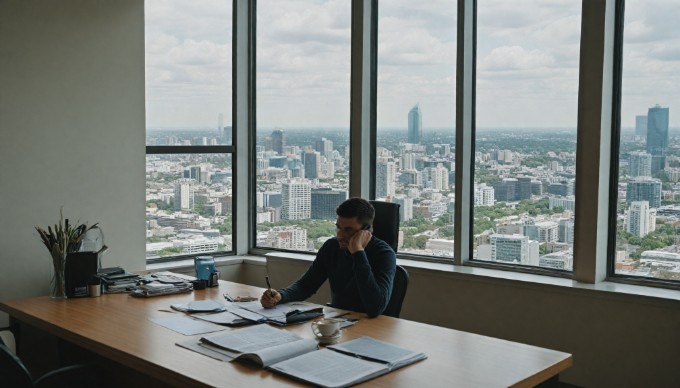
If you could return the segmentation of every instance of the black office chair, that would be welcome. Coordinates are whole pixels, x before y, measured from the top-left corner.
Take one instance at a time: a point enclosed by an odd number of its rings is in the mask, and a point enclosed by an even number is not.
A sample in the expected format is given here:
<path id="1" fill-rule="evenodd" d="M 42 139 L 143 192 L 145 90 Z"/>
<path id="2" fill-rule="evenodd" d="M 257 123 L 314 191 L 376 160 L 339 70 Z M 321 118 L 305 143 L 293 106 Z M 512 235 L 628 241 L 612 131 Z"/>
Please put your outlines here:
<path id="1" fill-rule="evenodd" d="M 74 365 L 61 368 L 50 372 L 35 380 L 19 358 L 12 352 L 4 342 L 0 338 L 0 385 L 8 387 L 18 388 L 31 387 L 102 387 L 105 383 L 94 368 L 88 365 Z"/>
<path id="2" fill-rule="evenodd" d="M 392 292 L 387 306 L 383 313 L 383 315 L 399 318 L 403 301 L 405 297 L 409 281 L 409 275 L 405 268 L 397 264 L 393 284 Z"/>
<path id="3" fill-rule="evenodd" d="M 381 201 L 372 200 L 369 201 L 375 210 L 375 216 L 373 226 L 373 235 L 389 244 L 396 254 L 398 247 L 398 243 L 400 219 L 400 204 Z"/>
<path id="4" fill-rule="evenodd" d="M 375 216 L 373 226 L 373 234 L 378 238 L 386 242 L 396 253 L 398 248 L 398 241 L 400 221 L 400 204 L 388 202 L 372 200 L 369 201 L 375 210 Z M 405 297 L 409 281 L 409 276 L 407 271 L 402 267 L 397 264 L 393 283 L 393 287 L 389 302 L 383 314 L 389 316 L 397 318 L 399 317 L 403 301 Z"/>

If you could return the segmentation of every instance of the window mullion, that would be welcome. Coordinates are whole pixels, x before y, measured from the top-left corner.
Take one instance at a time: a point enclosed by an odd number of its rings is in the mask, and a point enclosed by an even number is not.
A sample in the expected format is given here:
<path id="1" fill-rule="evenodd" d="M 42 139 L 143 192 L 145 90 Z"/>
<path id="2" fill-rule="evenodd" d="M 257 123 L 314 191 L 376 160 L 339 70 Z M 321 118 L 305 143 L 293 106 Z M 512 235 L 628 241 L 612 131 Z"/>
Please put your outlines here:
<path id="1" fill-rule="evenodd" d="M 473 159 L 474 153 L 474 147 L 475 77 L 475 16 L 476 0 L 458 0 L 458 24 L 456 100 L 456 148 L 455 201 L 454 244 L 454 263 L 458 265 L 462 264 L 471 258 L 472 224 L 472 190 L 474 171 Z"/>
<path id="2" fill-rule="evenodd" d="M 615 0 L 583 1 L 580 59 L 577 139 L 576 188 L 574 260 L 574 279 L 581 282 L 594 283 L 604 280 L 606 276 L 607 254 L 609 235 L 609 205 L 612 146 L 612 125 L 614 93 Z"/>
<path id="3" fill-rule="evenodd" d="M 236 254 L 246 254 L 254 244 L 254 219 L 253 215 L 255 207 L 253 203 L 254 195 L 254 174 L 252 153 L 254 150 L 255 122 L 254 118 L 255 70 L 255 0 L 234 0 L 233 41 L 233 96 L 232 100 L 233 140 L 234 149 L 238 147 L 238 151 L 235 155 L 233 165 L 234 170 L 233 211 L 234 216 L 233 249 Z"/>
<path id="4" fill-rule="evenodd" d="M 374 198 L 375 190 L 376 122 L 377 54 L 377 1 L 352 0 L 351 72 L 350 145 L 350 183 L 349 188 L 351 197 Z"/>

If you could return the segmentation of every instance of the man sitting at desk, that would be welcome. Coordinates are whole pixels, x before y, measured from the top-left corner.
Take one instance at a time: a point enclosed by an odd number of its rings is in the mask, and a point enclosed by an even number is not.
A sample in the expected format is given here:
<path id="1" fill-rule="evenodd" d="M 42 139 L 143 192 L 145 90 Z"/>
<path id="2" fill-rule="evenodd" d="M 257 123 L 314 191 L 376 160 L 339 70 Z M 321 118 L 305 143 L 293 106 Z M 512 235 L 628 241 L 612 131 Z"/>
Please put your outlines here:
<path id="1" fill-rule="evenodd" d="M 266 308 L 271 308 L 280 303 L 305 300 L 315 293 L 328 278 L 331 288 L 332 306 L 343 309 L 364 312 L 370 317 L 378 316 L 385 310 L 390 298 L 396 266 L 396 254 L 388 244 L 372 235 L 372 227 L 375 211 L 369 202 L 361 198 L 350 198 L 337 206 L 336 237 L 327 240 L 319 250 L 311 266 L 302 277 L 288 287 L 278 290 L 266 290 L 261 297 L 261 305 Z"/>

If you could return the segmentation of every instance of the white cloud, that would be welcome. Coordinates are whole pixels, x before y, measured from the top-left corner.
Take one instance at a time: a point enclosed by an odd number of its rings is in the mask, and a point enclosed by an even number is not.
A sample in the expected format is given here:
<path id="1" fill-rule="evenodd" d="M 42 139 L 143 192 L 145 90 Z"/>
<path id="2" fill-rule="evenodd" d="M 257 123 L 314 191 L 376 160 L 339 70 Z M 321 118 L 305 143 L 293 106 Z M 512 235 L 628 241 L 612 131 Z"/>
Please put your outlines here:
<path id="1" fill-rule="evenodd" d="M 523 125 L 575 125 L 575 103 L 577 95 L 581 13 L 581 2 L 573 0 L 486 0 L 478 3 L 478 124 L 483 125 L 518 126 Z M 349 112 L 350 44 L 350 2 L 343 0 L 259 0 L 257 10 L 257 64 L 258 122 L 284 126 L 347 125 Z M 149 125 L 186 126 L 213 126 L 219 112 L 227 118 L 231 116 L 231 2 L 222 0 L 146 0 L 147 114 Z M 406 127 L 406 115 L 413 104 L 420 102 L 425 127 L 453 126 L 455 107 L 456 23 L 457 0 L 431 0 L 417 3 L 410 0 L 379 1 L 378 104 L 378 126 Z M 672 109 L 680 105 L 680 31 L 677 27 L 680 11 L 676 0 L 628 0 L 626 4 L 622 117 L 625 122 L 657 102 Z M 671 114 L 671 125 L 678 125 L 678 115 Z"/>
<path id="2" fill-rule="evenodd" d="M 519 46 L 504 46 L 495 48 L 485 57 L 481 59 L 479 68 L 482 70 L 494 71 L 511 70 L 528 70 L 552 66 L 555 62 L 554 58 L 548 54 L 539 50 L 534 50 L 528 51 Z"/>

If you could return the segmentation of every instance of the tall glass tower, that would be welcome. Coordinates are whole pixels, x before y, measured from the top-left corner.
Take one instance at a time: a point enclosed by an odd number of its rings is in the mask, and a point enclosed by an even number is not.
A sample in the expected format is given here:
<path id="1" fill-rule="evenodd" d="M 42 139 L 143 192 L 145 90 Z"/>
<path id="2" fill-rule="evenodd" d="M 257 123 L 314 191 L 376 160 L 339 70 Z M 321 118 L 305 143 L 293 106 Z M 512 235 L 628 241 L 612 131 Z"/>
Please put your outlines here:
<path id="1" fill-rule="evenodd" d="M 663 108 L 656 104 L 653 108 L 649 108 L 647 118 L 647 133 L 646 142 L 647 152 L 652 155 L 652 173 L 653 175 L 665 168 L 665 152 L 668 146 L 669 108 Z"/>
<path id="2" fill-rule="evenodd" d="M 408 142 L 414 144 L 420 144 L 422 140 L 422 116 L 421 111 L 417 103 L 409 112 L 408 117 Z"/>

